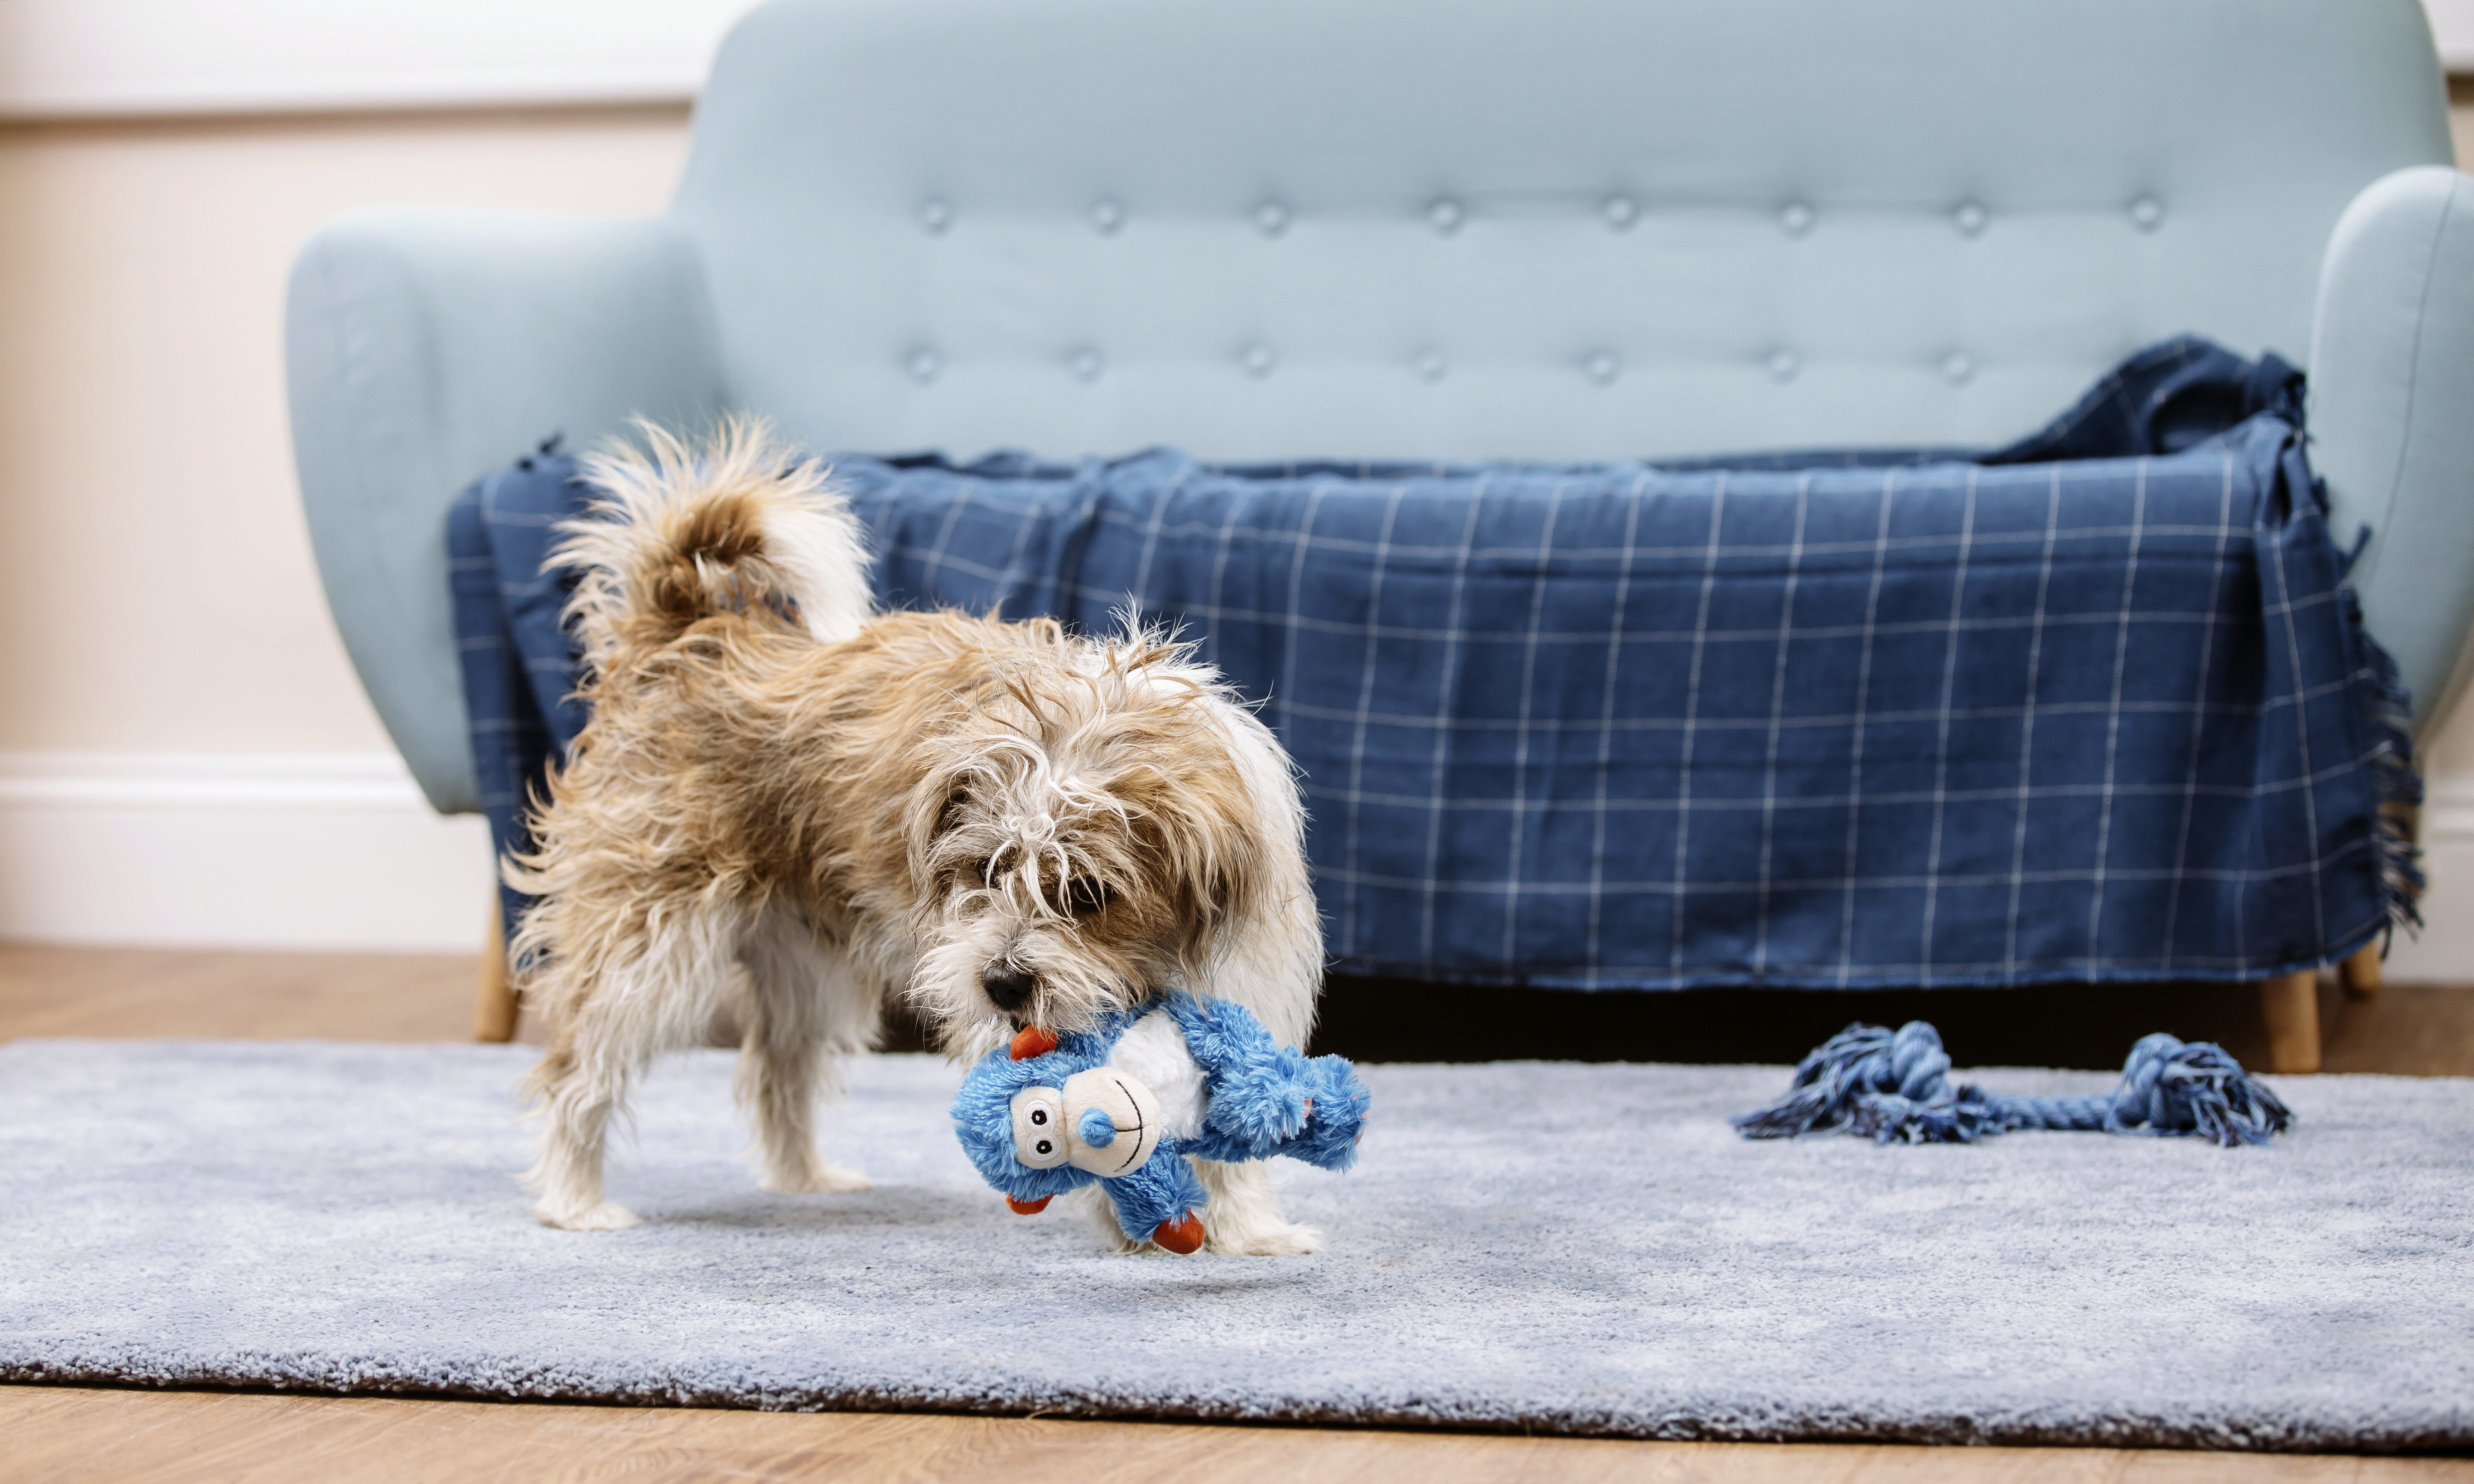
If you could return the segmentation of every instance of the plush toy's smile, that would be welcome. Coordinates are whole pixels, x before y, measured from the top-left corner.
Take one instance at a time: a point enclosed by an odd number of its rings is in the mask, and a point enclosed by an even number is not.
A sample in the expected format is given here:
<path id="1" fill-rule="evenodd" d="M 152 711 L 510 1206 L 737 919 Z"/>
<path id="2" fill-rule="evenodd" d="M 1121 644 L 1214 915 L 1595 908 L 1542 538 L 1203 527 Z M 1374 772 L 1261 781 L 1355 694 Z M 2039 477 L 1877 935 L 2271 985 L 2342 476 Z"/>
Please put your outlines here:
<path id="1" fill-rule="evenodd" d="M 1138 1167 L 1151 1157 L 1159 1141 L 1161 1123 L 1157 1099 L 1146 1083 L 1108 1067 L 1094 1067 L 1067 1077 L 1061 1089 L 1065 1129 L 1069 1137 L 1069 1163 L 1104 1178 L 1112 1178 Z"/>
<path id="2" fill-rule="evenodd" d="M 1115 1143 L 1121 1135 L 1131 1134 L 1125 1159 L 1113 1169 L 1102 1173 L 1113 1176 L 1128 1170 L 1152 1146 L 1143 1138 L 1147 1128 L 1139 1100 L 1124 1078 L 1111 1075 L 1124 1105 L 1132 1111 L 1135 1125 L 1130 1129 L 1120 1127 L 1104 1108 L 1094 1106 L 1085 1110 L 1076 1133 L 1084 1144 L 1094 1148 L 1105 1148 Z"/>

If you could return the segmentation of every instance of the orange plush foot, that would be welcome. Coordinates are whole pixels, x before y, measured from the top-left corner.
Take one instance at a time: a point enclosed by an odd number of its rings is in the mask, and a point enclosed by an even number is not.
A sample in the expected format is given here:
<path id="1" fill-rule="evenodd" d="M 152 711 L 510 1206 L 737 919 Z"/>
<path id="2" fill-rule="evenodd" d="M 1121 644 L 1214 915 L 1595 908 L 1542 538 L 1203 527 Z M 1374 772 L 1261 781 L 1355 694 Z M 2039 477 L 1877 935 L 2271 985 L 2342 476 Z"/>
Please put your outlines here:
<path id="1" fill-rule="evenodd" d="M 1165 1250 L 1181 1255 L 1189 1255 L 1201 1249 L 1204 1240 L 1203 1228 L 1198 1217 L 1189 1211 L 1179 1222 L 1162 1222 L 1152 1234 L 1152 1240 Z"/>
<path id="2" fill-rule="evenodd" d="M 1033 1026 L 1022 1029 L 1011 1041 L 1009 1049 L 1009 1060 L 1016 1061 L 1031 1059 L 1055 1050 L 1058 1043 L 1056 1037 L 1045 1028 Z"/>
<path id="3" fill-rule="evenodd" d="M 1039 1213 L 1045 1209 L 1050 1203 L 1051 1197 L 1043 1197 L 1035 1201 L 1024 1202 L 1007 1195 L 1006 1203 L 1009 1209 L 1018 1215 L 1031 1215 Z"/>

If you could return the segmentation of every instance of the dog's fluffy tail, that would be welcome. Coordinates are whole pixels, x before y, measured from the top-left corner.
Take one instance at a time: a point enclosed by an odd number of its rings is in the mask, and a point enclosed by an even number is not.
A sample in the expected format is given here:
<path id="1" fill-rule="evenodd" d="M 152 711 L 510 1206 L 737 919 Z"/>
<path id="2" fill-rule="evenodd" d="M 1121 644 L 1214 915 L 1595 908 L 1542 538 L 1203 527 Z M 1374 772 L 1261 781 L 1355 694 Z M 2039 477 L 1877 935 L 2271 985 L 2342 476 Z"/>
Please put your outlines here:
<path id="1" fill-rule="evenodd" d="M 698 447 L 648 423 L 638 423 L 643 445 L 612 445 L 582 460 L 581 470 L 595 491 L 589 515 L 563 523 L 549 564 L 582 573 L 568 610 L 592 673 L 600 676 L 622 650 L 659 647 L 708 616 L 730 612 L 794 622 L 820 642 L 855 635 L 871 611 L 863 532 L 844 500 L 831 490 L 823 465 L 792 456 L 757 420 L 734 418 Z"/>

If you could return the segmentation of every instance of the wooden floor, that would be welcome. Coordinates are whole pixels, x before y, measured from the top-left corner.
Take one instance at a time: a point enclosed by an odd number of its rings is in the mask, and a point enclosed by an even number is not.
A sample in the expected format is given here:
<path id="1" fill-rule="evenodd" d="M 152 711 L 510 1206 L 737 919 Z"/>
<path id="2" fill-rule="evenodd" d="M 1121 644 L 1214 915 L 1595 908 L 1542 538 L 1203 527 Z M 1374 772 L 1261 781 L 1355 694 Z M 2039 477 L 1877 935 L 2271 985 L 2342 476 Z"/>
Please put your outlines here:
<path id="1" fill-rule="evenodd" d="M 0 1484 L 43 1480 L 415 1480 L 1003 1478 L 1007 1484 L 1089 1484 L 1167 1478 L 1185 1484 L 1228 1480 L 1629 1480 L 1843 1484 L 2077 1484 L 2246 1479 L 2310 1484 L 2474 1484 L 2474 1459 L 2247 1455 L 2146 1450 L 1665 1444 L 1395 1431 L 1219 1426 L 879 1414 L 798 1414 L 0 1385 Z M 462 1040 L 468 1033 L 474 961 L 468 957 L 251 954 L 0 947 L 0 1039 L 33 1036 L 320 1038 L 392 1041 Z M 2342 1069 L 2465 1073 L 2452 1054 L 2435 1065 L 2429 1046 L 2465 1044 L 2474 1022 L 2474 990 L 2395 993 L 2329 1013 L 2354 1017 L 2356 1046 L 2399 1048 Z"/>
<path id="2" fill-rule="evenodd" d="M 778 1414 L 376 1399 L 0 1387 L 0 1481 L 228 1481 L 592 1480 L 992 1479 L 1007 1484 L 1270 1484 L 1396 1480 L 1449 1484 L 1465 1481 L 1776 1481 L 1780 1484 L 1930 1484 L 1966 1479 L 2023 1484 L 2186 1484 L 2228 1478 L 2285 1484 L 2439 1484 L 2474 1480 L 2474 1461 L 2087 1449 L 1931 1448 L 1871 1446 L 1662 1444 L 1412 1432 L 1098 1423 L 881 1414 Z"/>

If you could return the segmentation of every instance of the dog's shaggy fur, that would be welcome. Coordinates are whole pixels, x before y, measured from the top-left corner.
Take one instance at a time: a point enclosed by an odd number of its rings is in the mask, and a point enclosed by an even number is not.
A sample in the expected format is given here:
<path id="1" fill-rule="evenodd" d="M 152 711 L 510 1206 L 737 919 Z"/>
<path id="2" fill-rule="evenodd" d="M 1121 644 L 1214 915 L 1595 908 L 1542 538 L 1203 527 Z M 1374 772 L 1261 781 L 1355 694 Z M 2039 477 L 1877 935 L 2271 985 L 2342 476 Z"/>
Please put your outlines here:
<path id="1" fill-rule="evenodd" d="M 554 1041 L 531 1080 L 543 1120 L 538 1213 L 554 1227 L 608 1230 L 636 1220 L 602 1193 L 604 1137 L 633 1078 L 658 1051 L 697 1042 L 719 1010 L 744 1027 L 738 1089 L 753 1118 L 765 1185 L 803 1192 L 863 1189 L 865 1179 L 817 1157 L 811 1110 L 837 1055 L 871 1045 L 885 994 L 907 993 L 958 1056 L 976 1056 L 1028 1023 L 1071 1030 L 1176 983 L 1246 1004 L 1284 1042 L 1305 1041 L 1323 962 L 1293 773 L 1269 730 L 1181 646 L 1140 632 L 1105 641 L 1070 635 L 1050 620 L 1007 623 L 952 612 L 869 612 L 861 530 L 815 464 L 790 462 L 742 423 L 695 451 L 648 427 L 649 452 L 605 452 L 585 467 L 600 496 L 593 516 L 570 523 L 553 562 L 581 571 L 570 619 L 581 639 L 592 719 L 535 815 L 539 850 L 508 866 L 509 881 L 536 898 L 512 945 L 525 996 L 547 1019 Z M 1316 1233 L 1282 1219 L 1260 1164 L 1203 1167 L 1210 1248 L 1255 1255 L 1313 1251 Z"/>

